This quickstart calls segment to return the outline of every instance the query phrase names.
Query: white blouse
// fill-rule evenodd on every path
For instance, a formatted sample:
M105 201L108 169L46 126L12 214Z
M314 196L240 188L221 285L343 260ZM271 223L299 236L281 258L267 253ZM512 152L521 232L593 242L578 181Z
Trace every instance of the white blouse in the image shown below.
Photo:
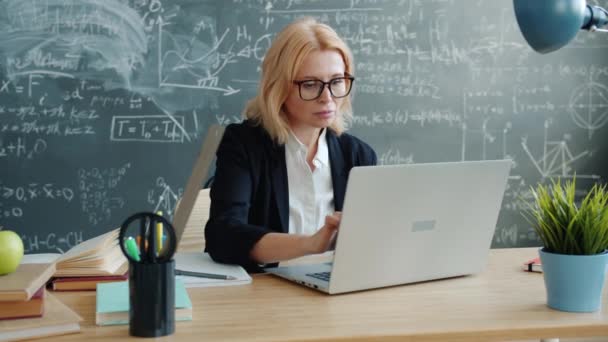
M313 234L324 225L326 215L332 214L334 210L334 203L333 188L325 128L319 136L317 152L312 162L315 167L313 172L306 161L307 146L300 142L291 131L285 147L286 166L288 178L289 208L289 234Z

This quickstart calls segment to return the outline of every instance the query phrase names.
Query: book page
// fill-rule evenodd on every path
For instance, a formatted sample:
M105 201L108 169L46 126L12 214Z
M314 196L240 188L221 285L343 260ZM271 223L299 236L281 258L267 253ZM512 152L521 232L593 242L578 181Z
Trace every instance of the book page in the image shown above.
M56 261L60 258L62 254L58 253L39 253L35 254L25 254L21 260L20 264L41 264L52 263Z
M113 243L117 244L118 230L114 230L83 242L75 246L65 253L58 261L59 264L72 261L74 259L86 257L92 255L103 257L107 251L107 245ZM57 266L60 268L61 264Z

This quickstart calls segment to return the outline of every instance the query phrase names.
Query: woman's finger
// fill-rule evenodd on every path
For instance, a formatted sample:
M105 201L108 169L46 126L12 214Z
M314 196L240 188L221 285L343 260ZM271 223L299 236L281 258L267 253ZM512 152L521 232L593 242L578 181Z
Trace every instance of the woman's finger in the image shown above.
M334 217L336 216L328 215L326 218L325 223L331 228L336 228L339 226L340 220L341 219Z

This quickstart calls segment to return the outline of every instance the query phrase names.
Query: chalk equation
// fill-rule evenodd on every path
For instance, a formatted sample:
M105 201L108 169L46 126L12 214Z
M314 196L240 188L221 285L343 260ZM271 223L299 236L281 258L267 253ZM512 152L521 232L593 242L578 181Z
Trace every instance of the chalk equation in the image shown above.
M81 211L87 215L88 222L94 225L109 221L113 218L113 210L123 208L126 203L119 187L121 182L127 174L131 167L130 162L118 168L100 169L96 168L88 169L79 169L77 173L78 177L78 186L80 207Z
M71 231L64 234L51 233L45 234L21 234L21 238L24 244L24 253L34 253L49 252L64 253L73 247L84 241L83 235L83 231Z
M30 201L41 200L58 200L66 202L71 202L75 196L74 190L69 187L61 186L51 183L45 183L41 184L37 183L31 183L24 185L12 186L0 183L0 198L8 201L25 203Z
M25 137L18 136L13 139L7 138L0 141L0 158L23 158L32 159L37 156L44 153L48 148L48 144L46 140L41 138L29 139Z
M114 116L112 119L112 124L110 132L110 141L129 141L152 142L184 142L184 116L179 116L150 115L146 116Z

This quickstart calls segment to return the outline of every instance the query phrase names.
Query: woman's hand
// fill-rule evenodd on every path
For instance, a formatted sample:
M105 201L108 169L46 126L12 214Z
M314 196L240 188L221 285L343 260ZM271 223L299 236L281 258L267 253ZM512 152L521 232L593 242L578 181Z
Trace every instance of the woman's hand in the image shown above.
M325 219L325 224L314 234L308 237L306 241L308 245L308 249L311 254L315 254L322 253L326 252L332 245L336 237L339 226L341 219L341 212L336 212L331 215L327 215Z
M341 219L341 212L335 212L334 214L326 216L324 225L313 235L296 234L278 233L267 233L255 244L251 251L250 257L259 264L283 261L301 257L306 255L323 253L330 249L335 241L338 229Z

